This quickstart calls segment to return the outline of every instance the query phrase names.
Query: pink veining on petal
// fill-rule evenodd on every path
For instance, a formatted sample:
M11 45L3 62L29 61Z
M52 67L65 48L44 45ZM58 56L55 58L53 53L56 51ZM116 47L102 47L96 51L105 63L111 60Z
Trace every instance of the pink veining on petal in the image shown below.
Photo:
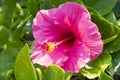
M54 24L51 17L53 12L54 12L55 9L51 9L49 10L42 10L37 13L36 17L33 21L33 26L32 24L33 30L33 35L36 41L41 42L45 41L47 36L48 40L54 40L56 36L56 38L61 34L58 32L63 31L61 29L57 29ZM54 35L55 36L50 36L50 35Z
M33 31L33 35L35 39L34 51L32 55L31 56L33 63L36 63L42 65L46 67L52 64L55 64L62 67L65 71L71 71L74 73L78 73L82 67L84 67L88 62L92 61L98 57L102 51L103 47L103 42L101 39L101 35L96 24L91 21L91 18L89 13L85 7L80 5L80 4L73 2L67 2L63 4L62 4L57 8L46 10L40 10L33 21L33 26L32 24ZM52 44L47 44L50 43Z
M81 21L79 25L79 28L80 36L82 39L82 40L89 49L90 49L91 53L91 61L95 59L95 58L99 56L102 51L103 45L103 41L101 40L101 36L99 32L98 33L98 28L97 27L93 22L85 20L86 21Z
M47 53L42 49L41 48L39 44L37 42L35 46L36 47L34 52L31 56L31 58L33 61L33 63L35 63L43 65L47 67L48 66L51 64L56 64L62 66L64 61L66 61L68 58L67 54L60 54L65 52L64 51L60 49L64 49L66 47L62 46L58 46L60 47L56 49L51 53Z
M66 61L62 67L66 70L64 71L72 71L74 73L78 73L80 69L84 67L86 64L87 63L89 62L90 58L90 52L88 48L87 48L83 42L79 42L79 40L76 40L74 44L74 46L68 48L69 57L67 61Z
M67 2L67 3L60 5L56 10L54 14L56 15L54 17L55 23L61 24L64 28L66 24L72 24L70 25L78 24L76 23L80 21L78 20L85 19L91 19L89 14L87 10L82 6L76 3L72 2Z

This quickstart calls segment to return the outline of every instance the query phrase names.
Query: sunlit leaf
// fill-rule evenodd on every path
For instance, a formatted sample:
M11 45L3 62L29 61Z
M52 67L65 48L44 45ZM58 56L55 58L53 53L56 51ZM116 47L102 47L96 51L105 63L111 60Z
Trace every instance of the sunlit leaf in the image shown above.
M30 59L29 52L29 50L28 45L25 45L21 50L19 53L15 63L14 70L14 72L16 80L37 80L37 76L35 70L35 69Z
M102 53L97 59L87 65L82 69L81 69L80 73L81 71L81 75L82 74L88 78L91 79L98 77L100 75L101 71L104 71L110 64L111 60L111 56L108 54Z
M38 80L42 80L43 79L42 70L41 72L40 68L36 68L36 71L38 76Z
M72 72L66 72L65 75L65 80L70 80L72 76Z
M98 80L113 80L113 78L108 75L104 72L101 72L99 77Z
M59 67L55 65L52 65L48 67L45 71L44 76L45 80L64 80L65 78L65 73L62 68Z

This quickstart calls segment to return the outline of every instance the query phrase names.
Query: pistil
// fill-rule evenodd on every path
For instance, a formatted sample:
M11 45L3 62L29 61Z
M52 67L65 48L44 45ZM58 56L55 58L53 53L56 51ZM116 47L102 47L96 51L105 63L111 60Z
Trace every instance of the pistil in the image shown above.
M71 37L67 37L69 38L66 38L58 42L52 42L48 41L43 44L42 46L45 52L50 53L54 51L57 47L57 46L66 42L70 40L71 39L73 38Z

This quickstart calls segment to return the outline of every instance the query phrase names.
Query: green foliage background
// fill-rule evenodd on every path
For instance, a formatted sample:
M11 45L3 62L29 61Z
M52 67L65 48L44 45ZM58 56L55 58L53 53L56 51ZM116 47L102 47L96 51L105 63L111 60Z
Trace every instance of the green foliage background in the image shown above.
M119 80L120 78L120 68L117 69L116 66L120 66L120 0L0 0L0 80L79 80L87 80L91 79L102 80ZM85 67L80 70L80 73L76 74L72 74L71 72L66 72L58 66L54 65L50 65L47 69L37 64L33 65L30 59L30 54L32 53L33 49L34 39L32 35L32 27L31 29L32 22L37 12L42 9L48 9L58 7L59 5L69 1L73 1L83 5L87 8L90 13L93 22L96 23L102 35L102 38L104 42L104 49L102 53L97 59L92 62L88 63Z

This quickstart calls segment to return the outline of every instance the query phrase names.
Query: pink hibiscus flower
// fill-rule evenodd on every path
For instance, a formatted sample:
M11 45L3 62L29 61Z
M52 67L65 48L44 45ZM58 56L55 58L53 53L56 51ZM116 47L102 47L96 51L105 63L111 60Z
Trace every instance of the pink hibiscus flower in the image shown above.
M102 39L101 41L101 36L96 25L91 20L90 14L89 13L86 8L85 8L79 4L74 2L68 2L61 5L57 8L46 10L40 10L33 21L33 26L32 24L33 31L33 35L35 39L34 53L30 56L34 64L35 63L42 65L46 67L50 65L51 64L55 64L60 66L66 71L71 71L74 73L78 73L80 69L86 65L89 62L93 60L98 57L101 52L102 52L103 44Z

